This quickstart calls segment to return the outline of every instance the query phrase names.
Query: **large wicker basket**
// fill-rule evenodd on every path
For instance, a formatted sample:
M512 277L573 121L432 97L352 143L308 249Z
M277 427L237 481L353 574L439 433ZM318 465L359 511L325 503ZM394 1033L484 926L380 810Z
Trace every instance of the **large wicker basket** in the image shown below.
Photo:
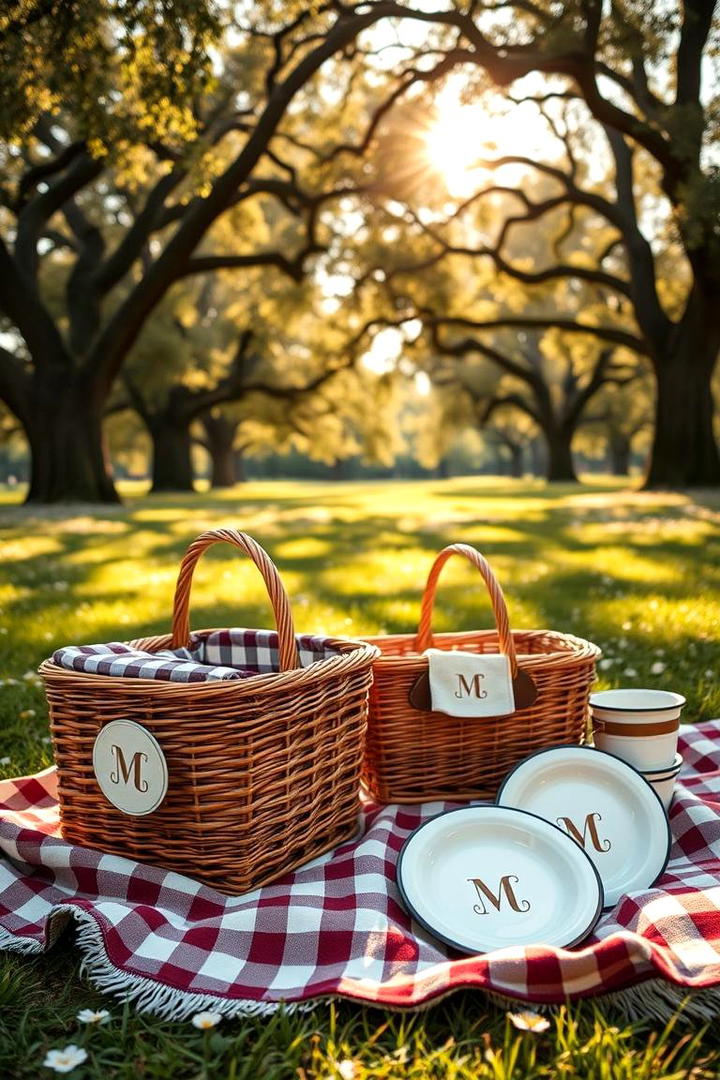
M584 639L548 630L510 631L507 610L502 591L483 555L468 545L454 544L441 551L431 569L423 598L418 633L367 638L382 651L375 663L363 776L364 785L371 798L381 802L415 803L430 800L467 800L493 796L507 771L527 754L545 746L584 739L589 692L600 650ZM533 703L505 717L463 718L415 707L408 699L429 667L424 651L430 647L479 653L503 653L508 656L513 679L531 677L538 695ZM490 594L497 629L432 635L431 622L437 580L443 566L452 555L463 555L480 571Z
M202 552L218 540L234 545L252 559L264 578L276 618L280 671L227 682L172 683L143 678L120 678L66 670L50 660L39 668L46 686L58 775L62 832L67 840L179 871L227 893L238 894L276 878L352 836L357 829L361 762L372 662L378 650L363 642L332 638L333 656L300 668L288 598L270 558L253 539L232 529L204 533L190 546L181 565L174 602L172 634L130 643L151 652L189 644L188 606L193 571ZM109 802L100 789L93 767L93 746L101 727L118 718L139 722L158 742L167 762L168 792L158 809L146 816L128 816Z

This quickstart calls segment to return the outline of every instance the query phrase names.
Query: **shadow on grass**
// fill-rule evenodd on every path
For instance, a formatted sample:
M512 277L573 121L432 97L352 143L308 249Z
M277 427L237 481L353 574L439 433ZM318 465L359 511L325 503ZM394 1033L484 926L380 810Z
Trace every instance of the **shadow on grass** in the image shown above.
M29 528L24 515L2 529L6 556L0 569L0 641L0 677L32 668L59 644L134 638L169 631L175 576L188 542L204 528L234 523L252 533L275 558L293 604L297 629L352 635L415 632L424 582L435 554L448 543L466 539L488 556L506 593L512 623L518 628L550 626L596 640L602 647L625 638L626 666L645 676L658 646L683 653L673 670L673 686L692 695L702 674L715 663L712 653L719 626L716 587L720 581L720 546L713 521L695 515L699 503L674 497L638 504L634 495L610 487L548 489L531 485L514 486L507 496L500 486L467 483L411 482L377 484L266 485L261 493L254 484L243 503L236 492L182 497L141 497L107 515L104 510L53 518ZM191 626L273 625L260 576L237 551L218 544L203 557L197 570L191 613ZM492 617L484 585L469 567L453 560L442 574L434 624L439 631L490 627ZM620 666L604 678L622 678Z

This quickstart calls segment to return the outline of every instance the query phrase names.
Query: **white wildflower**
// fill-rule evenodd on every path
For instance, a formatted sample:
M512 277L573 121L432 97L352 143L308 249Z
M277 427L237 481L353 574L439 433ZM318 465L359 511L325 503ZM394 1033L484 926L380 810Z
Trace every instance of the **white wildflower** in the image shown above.
M0 759L0 765L5 766L11 763L11 759L9 756L5 756L1 758Z
M546 1018L535 1012L528 1010L517 1013L508 1013L507 1015L512 1024L518 1029L535 1033L540 1033L545 1031L550 1027L550 1023Z
M630 678L637 677L637 670L631 667L629 667L623 670L623 675Z
M59 1073L67 1073L73 1070L76 1066L81 1064L86 1061L88 1056L86 1050L73 1044L64 1047L64 1050L49 1050L42 1065Z
M666 667L665 663L661 661L657 661L652 664L650 671L652 675L657 675L661 674L665 671Z
M599 661L598 667L602 670L606 670L612 666L616 662L614 658L605 657Z
M222 1014L210 1011L203 1011L194 1015L191 1021L194 1026L201 1030L207 1030L215 1027L222 1019Z
M110 1019L110 1014L108 1010L99 1010L97 1011L86 1008L79 1011L76 1017L78 1022L87 1024L100 1025L107 1023Z
M337 1063L337 1071L342 1080L353 1080L358 1075L358 1071L356 1062L350 1059L344 1059Z

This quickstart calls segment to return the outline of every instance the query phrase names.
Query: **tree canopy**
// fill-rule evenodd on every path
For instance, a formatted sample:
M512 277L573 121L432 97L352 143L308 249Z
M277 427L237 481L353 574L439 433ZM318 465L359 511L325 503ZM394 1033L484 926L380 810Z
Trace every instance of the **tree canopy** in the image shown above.
M0 104L6 103L0 159L0 396L28 435L33 461L30 500L115 498L102 447L102 422L112 392L155 319L159 327L182 289L231 269L243 291L267 273L323 293L353 355L383 327L396 326L406 339L404 363L427 370L443 355L461 371L490 360L498 383L485 404L491 411L515 406L547 432L560 420L578 423L591 398L610 380L623 383L641 361L652 370L654 410L649 486L720 484L720 460L714 428L713 378L720 349L720 167L716 156L720 103L717 63L720 28L715 0L649 5L643 0L499 0L490 6L456 0L445 7L380 0L307 4L274 0L227 5L171 0L90 0L85 4L21 0L0 14ZM296 355L289 349L283 364L291 384Z

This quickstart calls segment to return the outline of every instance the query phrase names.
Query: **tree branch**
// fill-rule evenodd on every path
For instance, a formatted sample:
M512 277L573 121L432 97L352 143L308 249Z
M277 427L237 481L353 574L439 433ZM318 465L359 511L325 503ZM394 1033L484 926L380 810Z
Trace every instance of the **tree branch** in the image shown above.
M67 361L67 357L62 339L55 323L39 297L34 282L28 279L11 256L4 242L0 236L0 306L23 337L37 369L42 370L54 363Z
M98 176L102 172L103 163L83 153L74 159L61 177L49 186L46 191L36 196L25 204L18 216L15 246L15 256L19 266L27 276L34 279L38 264L37 242L42 229L48 220L79 191Z
M26 172L20 180L15 201L13 207L16 213L20 212L27 203L30 192L42 181L63 171L78 155L86 150L86 145L84 141L76 141L64 147L55 157L32 166Z
M103 296L123 278L139 255L157 224L166 199L178 184L186 173L186 169L176 168L161 178L149 193L144 206L116 248L96 271L94 277L95 286Z
M615 163L617 199L617 224L623 236L631 279L631 294L638 322L646 336L656 343L662 342L672 328L672 323L662 308L656 286L655 261L651 246L642 234L637 221L633 183L633 155L624 137L612 129L605 129Z
M573 79L580 88L586 103L596 119L631 137L646 149L663 166L669 190L676 190L683 179L684 171L666 134L654 125L645 122L601 94L596 81L595 43L597 38L599 0L585 4L586 24L580 35L568 35L568 44L560 50L552 39L552 31L540 32L532 42L519 44L504 43L500 48L482 33L470 13L455 9L415 10L397 2L390 6L395 17L456 27L472 46L472 63L485 69L498 86L505 87L532 72L562 75ZM706 5L712 0L695 0Z
M349 43L364 29L372 25L395 8L395 4L384 0L359 14L338 18L321 43L305 54L283 80L275 85L254 130L233 162L214 182L208 196L191 206L162 253L110 319L98 339L86 366L97 373L100 381L99 392L108 392L129 349L139 334L149 314L175 281L181 276L193 252L214 221L221 215L248 177L267 146L296 94L327 60Z
M717 0L685 0L683 6L683 20L677 54L676 105L695 105L699 110L700 132L691 134L702 136L702 112L700 108L700 98L703 54L710 31ZM699 153L699 142L696 149Z
M554 327L573 334L586 334L624 346L641 355L649 355L648 347L642 339L618 327L604 326L595 326L579 322L572 317L551 315L539 317L510 316L484 321L478 321L457 317L438 317L422 318L426 326L467 328L473 330L486 330L513 327L528 329L544 329ZM473 338L469 338L451 347L466 352L476 350L488 355L487 347Z

